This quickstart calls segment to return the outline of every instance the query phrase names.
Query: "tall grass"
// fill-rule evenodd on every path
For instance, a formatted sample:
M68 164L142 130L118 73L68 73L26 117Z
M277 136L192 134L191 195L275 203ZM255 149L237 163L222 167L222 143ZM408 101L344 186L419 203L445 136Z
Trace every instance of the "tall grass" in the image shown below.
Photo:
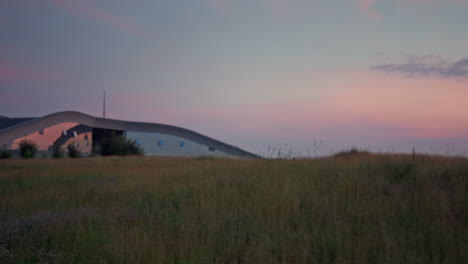
M0 263L468 263L468 159L421 156L357 154L332 158L295 160L243 160L155 158L106 158L51 160L20 160L0 161Z

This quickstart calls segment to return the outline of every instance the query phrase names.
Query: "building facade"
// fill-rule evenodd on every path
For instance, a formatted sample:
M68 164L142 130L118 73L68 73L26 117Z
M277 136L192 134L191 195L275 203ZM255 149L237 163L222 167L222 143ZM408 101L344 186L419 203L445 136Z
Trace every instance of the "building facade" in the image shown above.
M0 149L7 149L18 153L19 143L26 138L36 143L39 156L51 156L54 146L60 146L64 151L69 144L74 144L84 156L89 156L105 137L111 134L121 135L134 141L143 151L146 156L171 156L188 157L207 156L253 158L257 158L258 156L233 146L187 129L169 125L153 123L134 122L100 118L95 117L78 112L69 111L56 113L39 118L0 118Z

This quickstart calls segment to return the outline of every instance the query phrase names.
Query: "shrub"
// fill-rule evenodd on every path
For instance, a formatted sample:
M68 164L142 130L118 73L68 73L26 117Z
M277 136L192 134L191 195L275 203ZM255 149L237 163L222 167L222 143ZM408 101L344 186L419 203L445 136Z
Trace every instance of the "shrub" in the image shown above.
M62 158L64 155L60 145L56 144L54 144L51 149L52 151L52 157L55 158Z
M338 152L332 155L335 157L340 157L353 155L360 154L369 153L366 151L359 150L355 147L350 148L352 149L347 150L343 150Z
M114 134L110 134L103 139L100 146L100 154L104 156L113 155L125 155L125 139L123 136L119 136Z
M74 143L70 144L68 144L67 148L68 152L68 156L71 158L76 158L81 157L81 153L80 151Z
M23 156L25 159L29 159L34 157L33 154L33 153L30 149L26 149Z
M34 141L26 139L20 140L19 147L21 157L26 158L24 159L34 158L38 148L36 143Z
M143 150L138 146L134 140L127 139L126 141L127 155L143 155Z
M0 150L0 159L10 159L12 158L12 154L11 150Z
M104 156L115 155L121 155L119 156L128 155L143 155L143 151L136 143L136 142L130 139L126 139L125 137L120 135L116 135L112 133L103 139L100 146L95 149L99 151L99 154Z

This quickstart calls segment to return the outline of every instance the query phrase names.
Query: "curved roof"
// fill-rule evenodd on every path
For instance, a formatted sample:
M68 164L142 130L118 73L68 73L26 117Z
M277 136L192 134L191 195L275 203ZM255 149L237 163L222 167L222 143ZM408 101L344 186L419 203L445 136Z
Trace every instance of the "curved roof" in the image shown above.
M7 145L11 144L16 138L30 134L42 129L65 122L73 122L78 123L95 128L129 131L150 132L161 133L168 134L185 138L201 144L214 147L218 150L233 156L253 158L258 158L258 156L234 146L222 142L190 130L183 128L164 124L140 122L134 122L110 119L98 118L79 112L69 111L65 111L48 115L41 118L31 119L26 121L0 130L0 145L6 144Z
M7 128L19 125L20 124L31 120L36 118L12 118L0 117L0 131Z

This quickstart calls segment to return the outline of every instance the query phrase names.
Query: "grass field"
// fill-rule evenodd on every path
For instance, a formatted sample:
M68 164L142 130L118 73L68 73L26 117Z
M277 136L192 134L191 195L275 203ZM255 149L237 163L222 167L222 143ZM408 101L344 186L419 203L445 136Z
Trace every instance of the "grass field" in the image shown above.
M418 156L356 154L342 157L304 160L266 160L147 158L113 158L18 160L0 161L0 263L360 263L468 263L468 159Z

